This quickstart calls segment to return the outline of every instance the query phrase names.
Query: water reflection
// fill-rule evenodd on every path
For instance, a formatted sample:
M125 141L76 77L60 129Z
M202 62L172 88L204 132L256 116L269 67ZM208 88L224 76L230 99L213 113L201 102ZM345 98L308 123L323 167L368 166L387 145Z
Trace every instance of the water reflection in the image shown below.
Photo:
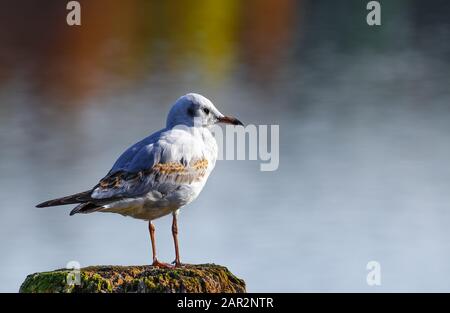
M104 174L121 151L134 141L162 127L169 104L186 91L198 91L210 97L225 112L238 115L245 123L280 124L281 165L277 172L261 173L256 162L220 161L201 197L181 213L181 252L187 262L215 262L227 265L246 280L251 291L351 290L372 291L365 283L365 263L374 259L381 262L384 280L380 290L449 290L445 278L449 273L447 244L449 170L447 165L450 149L446 143L450 132L449 26L446 1L432 5L417 1L383 2L383 27L376 29L366 27L364 2L283 1L82 1L82 27L65 27L65 7L56 1L2 1L0 7L0 179L2 207L0 214L1 256L0 291L16 291L26 274L63 266L72 259L84 264L147 264L151 256L144 222L103 214L68 218L69 208L33 209L34 204L45 199L88 188ZM172 259L169 219L157 221L162 259Z

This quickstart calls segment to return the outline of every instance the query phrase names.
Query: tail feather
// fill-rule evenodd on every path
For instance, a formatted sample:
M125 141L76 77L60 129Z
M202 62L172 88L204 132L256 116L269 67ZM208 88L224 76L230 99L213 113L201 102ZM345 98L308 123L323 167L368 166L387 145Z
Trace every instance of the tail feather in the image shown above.
M35 206L39 208L54 206L65 205L70 204L83 203L88 202L92 200L91 196L92 192L92 190L88 190L90 191L87 191L71 195L64 197L59 198L46 201Z
M75 215L73 214L81 213L85 214L97 211L103 208L102 206L91 202L86 202L88 203L84 203L80 204L73 209L70 213L70 216Z

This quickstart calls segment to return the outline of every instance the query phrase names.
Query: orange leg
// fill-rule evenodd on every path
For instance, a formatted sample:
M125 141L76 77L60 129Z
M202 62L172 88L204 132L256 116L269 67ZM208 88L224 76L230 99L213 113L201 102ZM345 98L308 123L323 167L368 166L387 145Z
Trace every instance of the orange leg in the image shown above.
M178 232L177 217L177 213L175 212L171 215L173 215L172 229L172 233L174 241L175 251L175 261L173 262L175 265L175 267L179 267L182 265L180 261L179 249L178 238Z
M149 222L149 230L151 241L152 247L152 251L153 259L152 266L164 268L171 268L172 266L166 263L159 262L156 255L156 249L155 232L155 228L154 224L150 221Z

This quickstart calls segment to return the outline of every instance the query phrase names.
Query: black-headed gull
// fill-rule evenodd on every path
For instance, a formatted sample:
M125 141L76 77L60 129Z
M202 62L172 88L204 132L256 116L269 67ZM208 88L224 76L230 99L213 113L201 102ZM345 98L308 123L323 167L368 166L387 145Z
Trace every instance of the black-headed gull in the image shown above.
M71 211L70 215L78 213L111 212L149 221L149 230L152 244L153 262L154 266L166 267L170 265L158 261L156 252L153 220L169 214L173 215L172 231L175 248L175 266L181 266L178 245L177 215L180 208L191 202L199 195L215 165L218 151L217 143L211 132L213 125L219 122L236 125L243 125L237 118L225 116L219 112L210 100L199 94L189 93L178 99L169 112L165 128L149 136L130 147L120 156L106 176L96 185L91 189L87 191L41 203L36 207L45 207L72 204L80 204Z

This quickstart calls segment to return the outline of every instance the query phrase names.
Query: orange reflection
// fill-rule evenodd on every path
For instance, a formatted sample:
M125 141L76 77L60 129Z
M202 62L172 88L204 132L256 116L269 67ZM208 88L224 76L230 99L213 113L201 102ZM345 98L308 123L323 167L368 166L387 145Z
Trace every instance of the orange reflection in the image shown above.
M242 45L243 45L244 63L249 65L250 76L255 79L270 80L287 51L294 26L295 11L296 7L302 4L300 1L288 0L252 0L245 1Z
M234 72L239 65L238 59L242 53L245 62L249 62L253 74L269 77L279 62L289 38L292 25L294 3L288 0L276 0L240 1L236 0L154 1L139 0L133 1L107 0L81 1L81 26L67 26L65 2L57 0L48 1L12 2L1 6L0 18L1 60L0 82L4 83L19 73L24 75L27 86L37 95L50 103L68 106L81 103L88 97L104 90L113 89L117 81L122 86L140 81L149 76L168 75L176 78L193 69L202 82L220 82Z

